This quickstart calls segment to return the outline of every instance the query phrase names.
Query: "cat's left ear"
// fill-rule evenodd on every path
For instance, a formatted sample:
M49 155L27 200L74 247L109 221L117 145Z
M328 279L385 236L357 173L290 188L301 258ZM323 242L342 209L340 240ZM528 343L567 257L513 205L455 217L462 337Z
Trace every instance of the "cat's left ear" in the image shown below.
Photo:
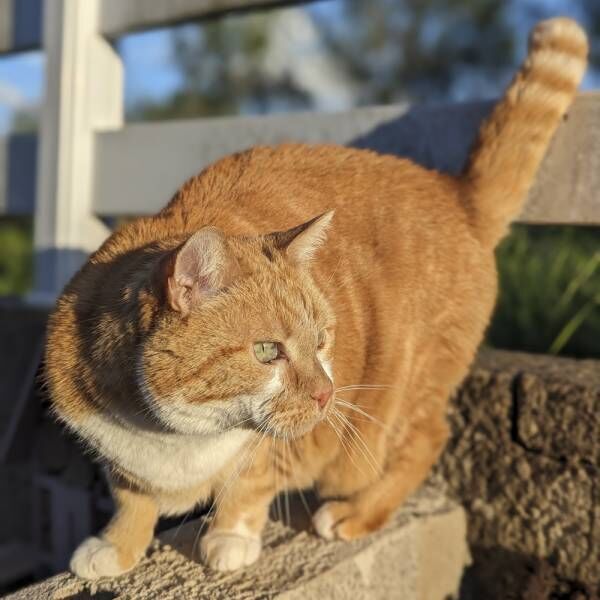
M272 233L267 236L271 240L276 248L284 252L287 258L297 264L308 264L313 258L317 251L324 243L334 214L333 209L316 217L304 223L286 231Z
M186 317L195 304L212 295L229 283L235 276L235 262L229 255L224 234L217 228L208 226L201 229L190 237L185 243L175 250L171 256L166 281L166 292L167 300L171 308Z

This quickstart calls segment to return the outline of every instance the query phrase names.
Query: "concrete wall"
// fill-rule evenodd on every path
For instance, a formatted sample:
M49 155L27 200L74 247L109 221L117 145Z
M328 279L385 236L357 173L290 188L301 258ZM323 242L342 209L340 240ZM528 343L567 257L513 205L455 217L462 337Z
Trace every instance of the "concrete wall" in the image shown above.
M587 583L597 589L600 581L600 361L566 359L506 352L484 351L453 402L450 418L453 434L439 468L448 481L451 491L464 505L469 515L469 538L475 559L497 562L491 576L500 581L507 569L515 571L531 569L543 561L562 579Z

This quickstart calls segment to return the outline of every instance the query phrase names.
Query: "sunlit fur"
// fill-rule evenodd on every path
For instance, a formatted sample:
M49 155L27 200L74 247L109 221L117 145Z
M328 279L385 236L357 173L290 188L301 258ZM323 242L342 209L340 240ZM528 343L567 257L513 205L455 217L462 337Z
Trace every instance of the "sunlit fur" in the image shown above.
M274 433L297 435L313 427L324 415L315 402L310 401L310 393L328 380L317 356L319 336L327 330L332 330L335 322L331 309L305 269L290 265L278 251L269 259L264 252L265 241L249 240L231 240L228 245L240 274L229 286L201 302L186 320L168 310L157 320L138 350L137 373L146 404L153 415L176 431L200 434L228 429L241 423L256 427L265 420L270 423ZM253 343L258 340L278 340L285 346L289 358L264 365L254 356Z
M160 214L124 225L97 251L64 291L50 322L46 360L48 382L56 414L86 442L108 469L118 512L99 539L91 537L75 554L71 568L88 579L118 573L133 567L147 549L158 515L183 513L213 498L213 518L208 532L199 543L200 553L213 568L232 569L252 563L260 553L260 535L270 504L280 491L315 486L322 497L333 497L314 515L315 530L326 538L353 539L380 527L424 478L443 448L448 434L445 416L448 397L466 374L490 317L496 294L494 248L520 210L548 145L574 95L585 68L587 45L584 33L569 19L557 19L540 24L532 35L529 57L482 128L464 173L456 178L426 170L406 160L362 150L329 146L291 145L254 149L221 160L186 183ZM283 357L264 365L253 355L254 342L275 341L285 352ZM334 384L335 396L322 409L314 399Z

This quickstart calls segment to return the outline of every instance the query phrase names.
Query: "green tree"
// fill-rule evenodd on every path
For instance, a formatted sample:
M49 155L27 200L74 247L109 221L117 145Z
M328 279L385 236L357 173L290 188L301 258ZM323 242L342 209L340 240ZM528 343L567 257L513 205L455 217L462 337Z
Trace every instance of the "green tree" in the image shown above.
M130 117L134 120L161 120L167 118L182 118L200 116L215 116L245 112L269 112L275 103L284 103L289 106L307 104L304 95L287 81L272 81L262 67L264 54L268 41L269 23L274 13L267 12L209 22L203 25L193 25L175 29L172 34L172 50L174 67L179 71L183 82L181 89L164 102L142 102L132 110Z

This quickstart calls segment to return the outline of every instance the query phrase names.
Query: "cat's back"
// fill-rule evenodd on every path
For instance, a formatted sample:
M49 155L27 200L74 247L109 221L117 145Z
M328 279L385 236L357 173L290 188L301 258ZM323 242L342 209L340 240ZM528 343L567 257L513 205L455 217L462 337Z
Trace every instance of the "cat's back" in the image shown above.
M272 147L257 147L222 159L186 183L161 214L180 220L183 227L193 230L207 224L218 226L230 234L252 234L284 229L327 210L336 209L335 228L339 233L372 237L375 227L380 234L398 225L400 215L403 221L428 221L434 218L437 222L458 219L464 222L465 210L460 204L459 184L454 178L424 168L408 160L367 150L324 144L284 144Z

